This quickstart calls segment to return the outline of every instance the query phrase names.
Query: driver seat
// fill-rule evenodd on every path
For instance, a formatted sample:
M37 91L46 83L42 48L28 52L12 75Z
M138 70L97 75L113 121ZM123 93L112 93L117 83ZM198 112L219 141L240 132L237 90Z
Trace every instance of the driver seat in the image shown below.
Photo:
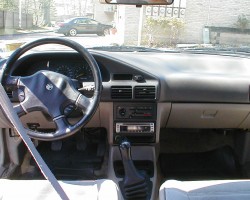
M205 181L184 181L184 182L172 180L168 180L161 185L159 195L159 200L240 200L250 200L250 180L227 180Z
M21 199L30 200L38 200L42 199L45 200L49 200L53 199L54 200L61 199L48 180L18 180L0 179L0 199L5 200ZM83 181L59 181L60 184L69 198L71 200L85 199L92 200L116 200L121 199L119 195L118 187L112 180L104 179L99 180Z

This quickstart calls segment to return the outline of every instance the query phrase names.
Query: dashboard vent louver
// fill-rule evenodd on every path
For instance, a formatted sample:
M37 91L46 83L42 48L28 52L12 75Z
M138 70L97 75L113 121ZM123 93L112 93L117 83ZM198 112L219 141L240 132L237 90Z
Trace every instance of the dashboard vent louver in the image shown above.
M156 87L154 86L136 86L135 89L135 98L138 99L155 99L156 97Z
M11 99L13 98L13 92L11 91L6 91L7 96Z
M130 86L112 86L111 89L111 98L114 99L132 99L132 87Z

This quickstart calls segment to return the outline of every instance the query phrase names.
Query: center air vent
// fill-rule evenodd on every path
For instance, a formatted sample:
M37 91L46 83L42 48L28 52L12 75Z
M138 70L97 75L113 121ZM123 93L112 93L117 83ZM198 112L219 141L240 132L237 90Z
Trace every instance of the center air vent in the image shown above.
M132 99L132 87L130 86L112 86L111 89L111 98L114 99Z
M135 98L138 99L155 99L156 97L156 87L154 86L136 86L135 89Z

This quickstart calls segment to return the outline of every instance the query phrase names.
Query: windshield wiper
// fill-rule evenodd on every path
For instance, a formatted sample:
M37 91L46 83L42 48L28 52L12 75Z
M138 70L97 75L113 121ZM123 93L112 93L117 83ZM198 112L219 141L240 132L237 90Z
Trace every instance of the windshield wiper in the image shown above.
M100 46L88 48L88 49L97 50L105 51L116 52L165 52L159 49L145 47L137 46L128 46L120 45L122 46L116 45L118 46Z
M249 56L250 52L250 47L198 47L196 48L186 48L181 50L182 52L199 53L219 54L236 55L245 55Z
M164 53L162 52L173 53L182 53L180 52L203 54L214 54L233 55L240 55L249 56L250 52L250 47L201 47L181 48L174 49L164 48L158 48L160 49L146 47L136 46L115 45L113 46L99 46L88 48L88 49L104 51L115 52L159 52Z

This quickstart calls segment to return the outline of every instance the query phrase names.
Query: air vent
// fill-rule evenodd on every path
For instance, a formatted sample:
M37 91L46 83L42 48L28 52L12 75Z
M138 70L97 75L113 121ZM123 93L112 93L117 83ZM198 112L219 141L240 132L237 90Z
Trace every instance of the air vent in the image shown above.
M13 92L11 91L6 91L7 96L11 99L13 98Z
M155 86L136 86L135 89L135 98L138 99L155 99L156 97L156 90Z
M130 86L112 86L111 89L111 98L114 99L132 99L132 87Z

